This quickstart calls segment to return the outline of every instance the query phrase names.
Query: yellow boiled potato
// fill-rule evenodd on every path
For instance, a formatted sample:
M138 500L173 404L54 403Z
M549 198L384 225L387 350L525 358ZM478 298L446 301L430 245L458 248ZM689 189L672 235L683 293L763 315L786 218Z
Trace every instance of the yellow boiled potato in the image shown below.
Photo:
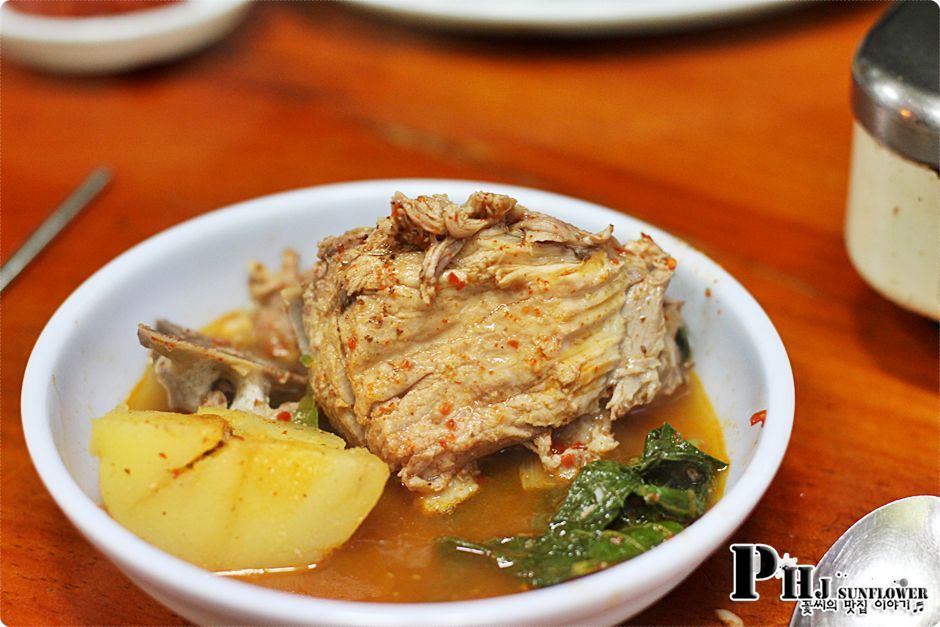
M245 453L238 440L231 440L207 457L184 469L148 496L125 507L119 507L105 500L105 505L112 517L140 537L172 554L211 570L225 570L250 567L263 568L266 563L248 566L226 561L226 550L230 542L228 530L233 513L239 502L239 491L243 476ZM121 484L131 483L129 479Z
M225 559L239 568L249 568L261 562L274 566L305 565L319 561L327 551L344 543L365 518L380 496L388 477L388 467L380 459L363 449L340 451L323 447L319 450L289 442L253 443L246 441L245 446L251 448L239 492L240 500L227 529L230 536Z
M217 446L223 438L226 428L225 421L217 417L196 418L185 415L154 411L130 411L123 405L93 423L90 452L100 458L100 484L103 500L111 507L125 509L155 491L170 479L174 469L181 467Z
M191 415L118 409L93 422L92 452L99 457L101 490L106 508L117 521L148 541L184 559L213 570L233 570L304 566L319 561L327 552L345 542L369 513L381 494L389 473L387 465L364 449L343 449L341 439L312 428L272 422L251 414L213 409L214 414Z
M243 436L266 437L279 440L297 440L313 444L319 444L333 448L343 449L346 445L343 439L328 432L289 422L266 420L254 414L226 409L211 407L203 407L198 409L196 413L200 415L216 415L228 422L235 434Z

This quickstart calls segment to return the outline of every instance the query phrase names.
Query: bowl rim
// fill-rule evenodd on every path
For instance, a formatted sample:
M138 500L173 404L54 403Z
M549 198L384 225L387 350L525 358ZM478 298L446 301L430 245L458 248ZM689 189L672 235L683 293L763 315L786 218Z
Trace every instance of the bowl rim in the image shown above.
M21 415L26 444L34 466L50 495L80 532L136 581L140 577L163 592L201 606L217 606L251 621L304 623L315 617L334 624L409 625L547 622L573 612L596 612L652 590L679 572L683 579L738 528L754 508L774 478L786 451L792 428L795 400L792 370L781 338L758 302L723 268L678 238L629 215L596 204L555 193L503 183L448 179L413 178L354 181L316 186L262 196L203 214L164 230L120 254L82 283L59 307L40 334L27 363L21 397ZM768 419L744 473L705 515L671 540L631 560L588 576L547 588L476 600L427 603L381 603L323 599L274 590L215 575L150 545L114 521L84 493L67 470L55 444L47 404L57 359L71 332L71 319L109 293L109 288L125 276L152 263L169 243L186 237L195 239L222 223L239 222L263 206L303 200L311 206L339 195L390 194L390 190L418 186L449 191L498 188L503 193L526 198L527 204L536 205L542 200L563 203L569 207L618 213L655 238L683 247L683 256L704 265L722 282L722 308L736 313L746 334L756 345L767 394Z
M183 0L172 4L160 5L125 13L75 17L38 15L18 11L5 2L0 8L0 37L42 44L93 46L125 42L154 37L162 37L181 30L202 26L247 4L251 0Z

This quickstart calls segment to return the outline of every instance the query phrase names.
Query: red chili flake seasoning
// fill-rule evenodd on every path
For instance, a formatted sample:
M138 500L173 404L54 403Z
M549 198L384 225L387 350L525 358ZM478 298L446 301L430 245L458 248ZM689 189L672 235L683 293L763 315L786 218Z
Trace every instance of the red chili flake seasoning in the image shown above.
M354 350L357 345L357 341L355 337L349 339L347 343L348 347L350 350Z
M290 422L292 417L290 412L286 411L280 411L276 416L277 421Z
M760 410L752 415L750 419L750 424L753 426L759 423L763 427L765 423L767 415L767 410Z
M449 402L445 402L440 409L441 414L445 416L450 414L453 409L453 404Z
M674 270L677 266L677 263L675 259L669 256L666 260L666 265L670 270Z
M515 349L519 349L519 343L516 339L511 339L507 341L507 344L511 347Z
M401 368L407 370L411 369L412 368L412 364L409 359L404 359L401 363Z
M466 285L466 282L461 279L454 272L450 272L448 276L448 282L455 287L458 291L463 289Z
M712 293L711 292L710 288L706 288L704 293L706 298L710 298Z
M571 453L567 453L561 456L561 466L567 468L571 468L574 464L575 460L575 456Z
M445 423L446 428L452 431L456 429L456 422L452 419L448 419Z
M167 455L163 452L159 452L158 455L163 459L167 459Z

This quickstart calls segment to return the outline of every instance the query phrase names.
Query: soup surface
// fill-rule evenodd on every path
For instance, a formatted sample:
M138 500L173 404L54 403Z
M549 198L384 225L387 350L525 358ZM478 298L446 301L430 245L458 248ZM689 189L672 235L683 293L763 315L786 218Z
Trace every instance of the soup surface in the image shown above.
M348 542L321 562L306 569L275 573L231 575L262 586L319 597L372 602L429 602L463 600L515 593L525 589L521 583L488 560L457 554L443 554L435 544L440 536L457 536L475 540L539 531L565 495L567 484L535 490L522 489L519 466L531 464L536 455L521 447L513 447L481 460L481 491L447 515L426 515L419 510L415 495L404 488L393 474L378 504ZM615 433L620 444L607 458L625 462L641 453L646 433L668 422L707 454L728 460L720 425L706 394L693 371L689 384L677 393L633 412L615 423ZM149 369L126 402L133 409L167 410L164 392ZM204 332L233 340L241 313L232 313L205 327ZM725 472L720 474L711 498L715 502L723 492Z

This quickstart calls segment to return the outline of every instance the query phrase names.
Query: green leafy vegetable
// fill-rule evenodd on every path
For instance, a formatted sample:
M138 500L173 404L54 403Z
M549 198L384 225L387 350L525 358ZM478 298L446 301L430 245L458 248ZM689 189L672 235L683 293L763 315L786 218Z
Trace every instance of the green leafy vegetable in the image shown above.
M668 423L648 434L642 456L627 464L610 461L597 461L586 465L572 483L563 502L541 535L508 537L479 542L450 537L440 538L440 545L445 550L487 557L529 585L536 587L551 585L596 571L639 555L676 534L704 513L709 495L719 472L727 467L726 463L706 454L683 439Z
M651 499L657 499L657 508L669 512L668 516L681 521L690 522L704 514L716 474L727 467L727 463L704 453L676 432L672 426L667 423L648 433L642 456L630 464L650 486L651 493L641 494L648 504Z
M319 414L316 402L312 395L308 392L299 402L297 407L293 415L293 422L313 427L318 427L319 421Z
M688 362L691 356L691 348L688 337L688 334L685 326L680 326L676 332L674 338L679 350L682 362Z
M319 413L317 404L309 388L307 393L299 402L296 410L293 415L293 422L314 427L318 427L319 421ZM305 368L310 369L314 363L314 358L311 354L305 353L300 356L300 362Z
M565 499L549 524L551 530L572 529L601 529L607 527L614 519L623 507L628 496L642 485L642 480L632 469L617 462L607 460L590 463L584 467L573 482Z

